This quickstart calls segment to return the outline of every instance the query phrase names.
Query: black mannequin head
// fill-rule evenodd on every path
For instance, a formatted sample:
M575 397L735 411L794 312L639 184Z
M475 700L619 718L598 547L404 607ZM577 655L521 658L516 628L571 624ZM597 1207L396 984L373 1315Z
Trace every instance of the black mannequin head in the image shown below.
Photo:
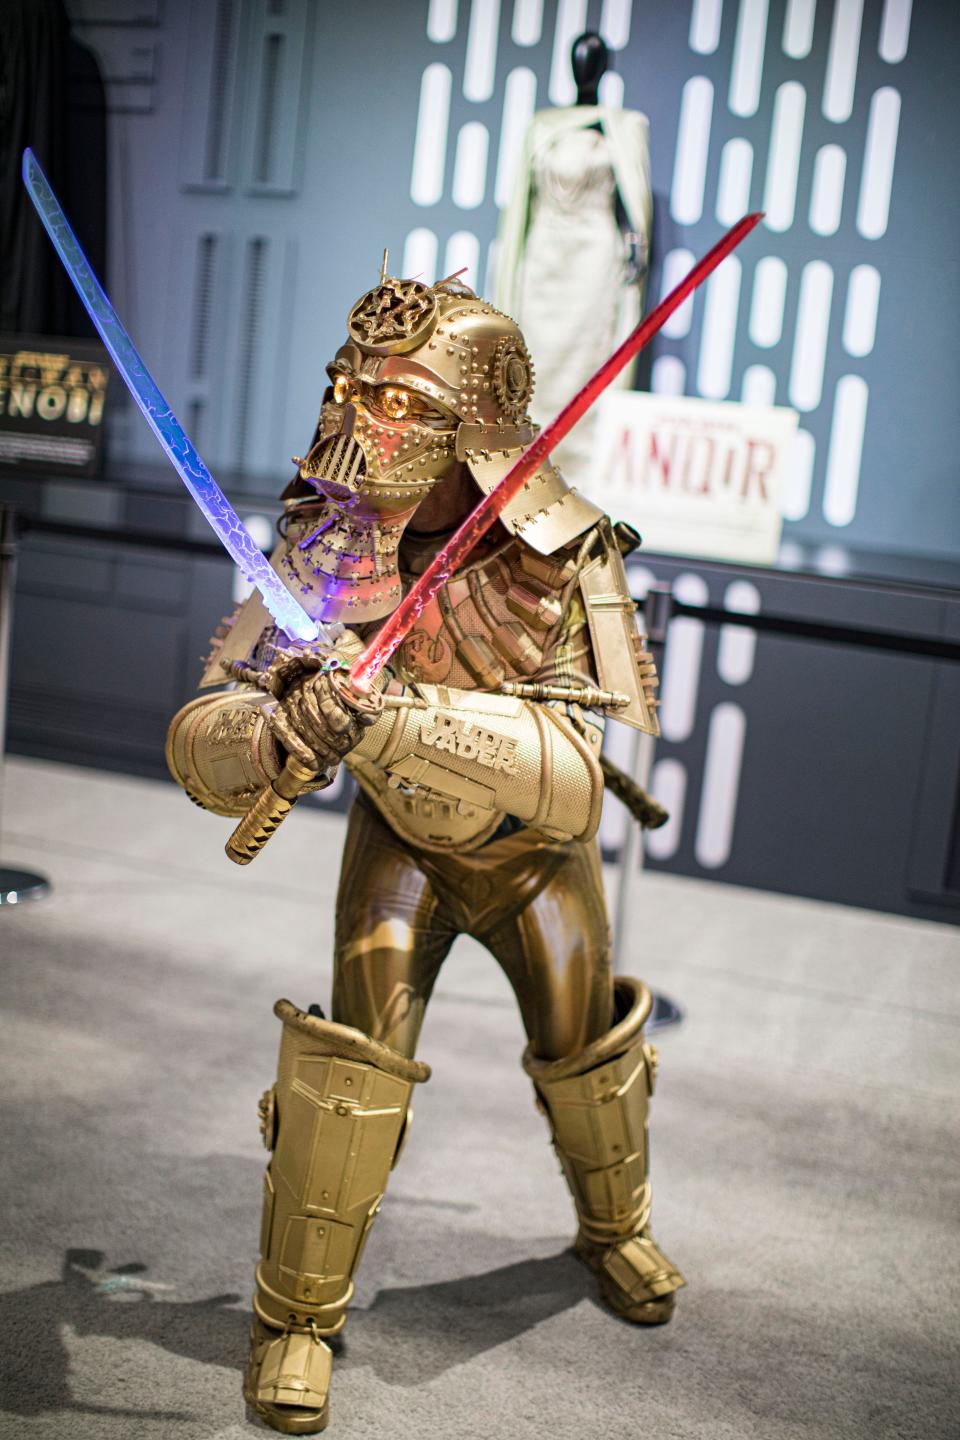
M598 88L600 80L609 67L609 54L607 46L599 34L592 32L585 32L574 41L571 53L571 62L577 90L577 105L596 105L598 101Z

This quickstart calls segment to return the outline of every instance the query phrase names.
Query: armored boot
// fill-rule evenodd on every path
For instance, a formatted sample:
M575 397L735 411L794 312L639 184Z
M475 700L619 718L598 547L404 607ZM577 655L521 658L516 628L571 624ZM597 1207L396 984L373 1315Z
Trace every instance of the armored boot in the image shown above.
M261 1100L261 1132L272 1157L264 1178L264 1202L251 1351L244 1382L244 1397L260 1418L277 1431L309 1435L326 1427L332 1354L324 1340L341 1330L354 1287L352 1278L409 1123L409 1103L414 1083L429 1079L430 1068L351 1028L301 1011L282 999L273 1008L283 1024L277 1083Z
M647 1131L649 1099L653 1091L657 1059L655 1048L643 1042L643 1026L652 1006L650 991L634 980L618 977L615 988L615 1013L619 1018L611 1030L576 1055L552 1061L537 1058L528 1047L522 1062L535 1085L539 1103L551 1126L553 1142L573 1196L580 1221L575 1250L598 1276L602 1297L620 1316L639 1324L663 1324L671 1318L676 1292L686 1281L658 1248L649 1234L650 1198Z

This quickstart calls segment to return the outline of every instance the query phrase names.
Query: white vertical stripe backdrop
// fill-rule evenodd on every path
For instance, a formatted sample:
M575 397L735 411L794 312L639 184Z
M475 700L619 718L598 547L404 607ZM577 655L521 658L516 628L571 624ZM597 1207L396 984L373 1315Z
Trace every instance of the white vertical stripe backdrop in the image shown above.
M822 394L833 287L833 269L822 260L807 262L802 269L797 320L789 382L790 402L800 411L811 411L819 405Z
M505 88L495 186L495 199L498 206L503 207L509 199L522 149L524 137L535 108L537 81L533 70L518 66L509 73Z
M499 247L496 239L492 239L488 245L485 272L484 284L482 294L487 297L495 295L496 290L496 284Z
M604 796L598 837L602 851L612 849L618 852L625 841L631 820L625 807L608 790ZM609 760L627 773L632 773L637 758L636 749L639 737L638 733L623 725L614 724L607 727L603 738L603 753Z
M729 858L732 847L746 726L746 715L740 706L726 702L717 706L710 717L703 782L695 843L695 856L704 868L720 868Z
M725 624L720 627L717 661L718 674L725 683L732 686L745 684L753 674L756 646L756 632L746 627L733 624ZM723 604L725 610L747 614L758 614L761 606L760 592L750 581L738 580L728 585L725 591Z
M472 288L479 290L481 279L479 272L479 241L476 235L468 231L462 230L453 233L447 242L441 276L448 276L465 270L464 281Z
M452 76L450 69L441 63L435 63L426 67L422 77L411 184L411 197L417 205L427 206L437 203L442 196Z
M685 394L686 368L683 361L673 355L662 355L653 362L651 373L651 389L653 393L676 396Z
M464 97L469 101L482 102L490 98L494 88L499 32L500 0L471 0L463 86Z
M816 7L815 0L788 0L784 23L783 38L783 51L793 59L803 59L809 54L812 44Z
M586 30L587 10L587 0L559 0L556 19L549 85L549 99L555 106L570 106L576 101L576 89L570 62L570 52L574 39Z
M791 463L781 501L781 510L785 519L795 521L804 518L809 511L816 450L815 437L807 430L801 427L795 432L792 449Z
M788 230L793 225L805 110L806 92L798 82L788 81L778 87L774 102L764 196L765 224L769 229L779 232Z
M489 134L486 126L479 122L469 122L461 127L457 140L452 189L452 197L454 204L463 209L476 209L482 202L485 195L487 158Z
M722 17L722 0L693 0L689 37L690 48L697 53L710 54L716 50L719 43Z
M455 37L457 23L457 0L430 0L427 22L427 34L429 39L436 43L447 43Z
M704 634L704 623L691 617L679 616L670 621L665 651L660 722L664 738L674 744L686 740L693 731L700 675ZM700 575L684 571L673 583L673 594L683 603L695 606L707 605L708 597L707 584Z
M775 404L776 392L776 377L774 371L768 366L756 364L748 367L744 373L741 391L741 400L746 404L761 406L771 406Z
M845 546L839 545L825 545L819 548L817 557L818 567L823 573L835 576L842 576L849 573L851 561L849 552Z
M707 281L697 374L697 389L704 398L719 400L727 398L730 389L742 273L742 265L737 255L730 255Z
M852 112L859 53L863 0L835 0L822 104L823 115L829 120L838 123L848 120Z
M677 248L668 252L664 260L662 272L661 300L673 290L690 270L695 262L695 257L689 249ZM662 329L662 333L665 337L674 339L683 337L689 333L692 323L694 299L692 294L670 317Z
M734 47L728 103L731 111L738 116L749 117L757 112L761 90L762 72L767 26L769 0L740 0L740 5Z
M749 322L749 335L754 344L762 348L769 348L776 345L782 337L787 280L787 267L783 260L775 256L766 256L758 262L755 269L753 292Z
M665 758L656 762L652 769L650 788L654 797L669 813L669 820L660 828L644 832L644 845L648 855L657 860L667 860L675 854L681 839L687 782L686 770L682 763L673 758Z
M598 89L598 95L599 103L612 109L620 109L623 105L625 86L623 75L609 69L601 78Z
M404 247L401 274L407 278L418 278L430 285L438 276L437 260L438 248L437 235L430 228L418 227L408 233Z
M838 527L846 526L853 519L856 509L869 388L861 376L845 375L837 383L828 453L823 506L823 514L828 523Z
M713 84L704 76L693 76L685 83L682 93L671 194L671 214L678 224L695 224L702 215L713 101Z
M853 268L849 280L843 326L843 345L849 355L859 358L865 357L872 350L875 339L881 280L878 270L871 265L863 264Z
M816 233L825 236L835 234L839 228L841 217L846 166L846 154L839 145L830 144L819 148L815 159L809 217L810 228Z
M857 214L857 228L866 239L879 239L886 231L888 220L901 106L899 91L891 87L883 87L874 94L871 100Z
M730 227L749 210L751 181L753 161L753 147L746 139L733 138L724 145L721 153L716 210L717 219L723 226Z
M905 57L908 47L912 5L912 0L886 0L884 7L878 48L880 56L887 63L898 63Z
M614 50L622 50L629 43L633 0L603 0L600 19L600 32L607 45Z
M511 38L516 45L523 47L535 45L541 39L543 12L543 0L514 0Z

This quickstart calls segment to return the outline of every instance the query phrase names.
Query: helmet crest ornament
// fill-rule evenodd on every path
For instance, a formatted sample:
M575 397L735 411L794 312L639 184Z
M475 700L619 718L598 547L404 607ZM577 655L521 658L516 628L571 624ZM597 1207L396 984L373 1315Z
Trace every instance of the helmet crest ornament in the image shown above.
M381 283L358 300L349 313L347 331L358 347L374 353L401 353L422 343L431 331L436 320L437 302L432 290L420 281L384 277Z

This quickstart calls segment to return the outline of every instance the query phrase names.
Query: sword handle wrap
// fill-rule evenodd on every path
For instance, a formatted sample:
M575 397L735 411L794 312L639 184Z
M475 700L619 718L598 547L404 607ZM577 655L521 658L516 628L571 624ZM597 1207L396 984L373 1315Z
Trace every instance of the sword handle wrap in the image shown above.
M317 780L317 774L289 755L281 772L273 782L262 790L231 836L225 848L227 856L238 865L247 865L257 856L292 809L306 785Z

